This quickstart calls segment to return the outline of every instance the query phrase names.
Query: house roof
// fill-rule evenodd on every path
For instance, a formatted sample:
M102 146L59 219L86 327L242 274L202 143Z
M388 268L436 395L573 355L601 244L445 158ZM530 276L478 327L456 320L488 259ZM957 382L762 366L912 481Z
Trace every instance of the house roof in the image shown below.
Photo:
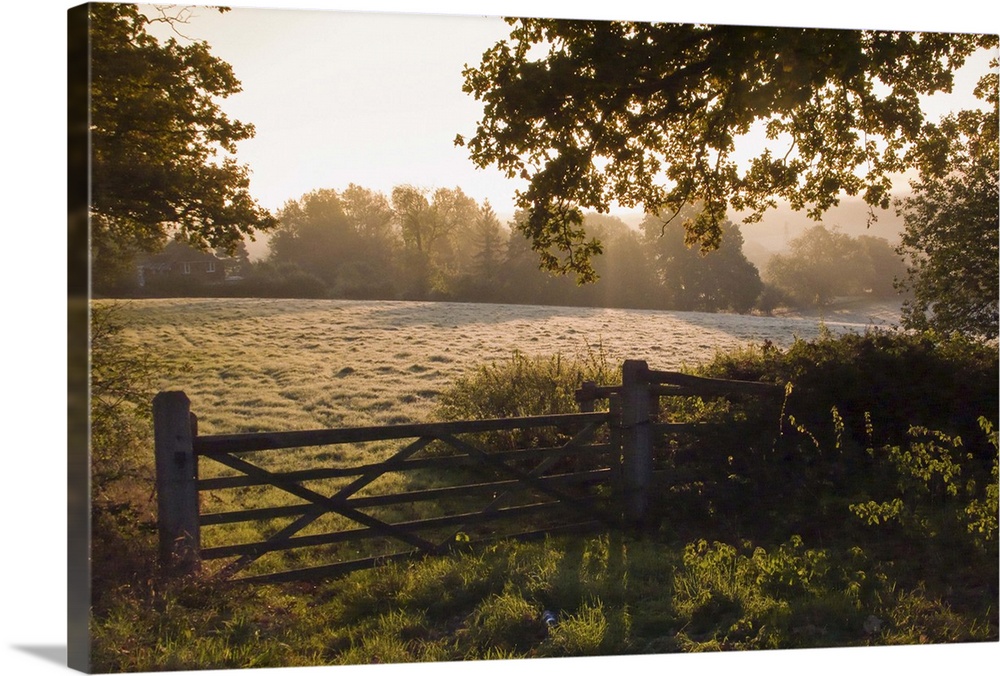
M198 250L183 242L175 240L168 243L161 252L144 257L138 262L141 267L157 270L167 270L178 264L187 263L199 263L226 260L214 254L214 252Z

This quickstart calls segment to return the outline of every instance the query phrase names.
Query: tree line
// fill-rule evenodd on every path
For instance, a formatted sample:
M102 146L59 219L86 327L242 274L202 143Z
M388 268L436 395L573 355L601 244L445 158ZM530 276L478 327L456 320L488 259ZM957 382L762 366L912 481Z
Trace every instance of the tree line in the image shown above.
M143 290L146 294L210 294L261 297L438 300L588 306L716 312L769 312L777 306L822 306L841 296L893 297L897 292L893 283L906 273L903 261L886 240L870 236L852 237L817 225L792 242L788 252L774 256L762 271L744 256L742 230L729 220L723 222L719 247L708 251L690 244L681 221L647 215L636 229L614 216L592 212L585 215L582 225L602 246L602 253L594 258L595 282L585 284L545 271L520 228L526 212L519 212L504 225L488 201L478 202L457 187L428 190L409 185L396 186L389 195L351 183L345 190L319 189L287 202L277 215L278 225L270 239L268 255L252 263L244 247L230 260L232 284L196 287L178 275Z
M604 253L597 258L597 283L580 285L572 277L552 275L540 268L538 257L517 226L527 215L519 211L509 223L503 224L488 201L479 203L456 187L425 190L410 185L396 186L388 196L353 184L341 192L320 189L288 203L278 214L279 226L270 240L270 255L255 267L249 290L259 294L294 291L293 284L305 285L299 291L314 295L347 298L385 298L705 310L750 311L762 286L758 272L742 254L742 238L735 226L728 228L726 245L705 257L685 246L681 224L667 225L650 216L637 231L616 217L593 213L586 216L584 227L603 243Z

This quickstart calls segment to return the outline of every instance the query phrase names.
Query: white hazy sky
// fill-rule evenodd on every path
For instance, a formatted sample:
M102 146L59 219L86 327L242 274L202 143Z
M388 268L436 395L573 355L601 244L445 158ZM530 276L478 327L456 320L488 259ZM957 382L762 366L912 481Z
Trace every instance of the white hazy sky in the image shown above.
M225 14L206 8L195 8L182 32L190 38L208 41L214 54L232 65L244 91L224 101L224 108L232 117L255 124L257 136L240 144L238 158L252 169L252 192L263 205L273 210L315 188L343 189L351 182L387 193L403 182L429 188L458 186L479 201L488 199L501 216L511 214L514 191L524 182L506 179L495 168L475 169L466 150L452 144L456 134L472 135L482 106L461 90L463 65L477 65L483 52L508 34L509 28L494 12L539 14L545 4L517 7L515 3L496 3L482 15L468 15L473 6L445 3L432 14L376 12L383 3L365 4L369 11L352 11L359 3L321 3L344 11L236 8ZM646 12L618 16L695 20L695 12ZM704 14L707 20L733 22L765 22L762 16ZM970 95L977 70L971 68L956 89ZM574 8L567 16L615 17ZM792 13L786 23L808 23ZM818 25L852 25L821 20Z
M253 169L252 190L263 205L272 209L315 188L345 188L351 182L387 193L396 185L407 183L430 188L459 186L477 200L489 199L499 210L508 211L514 187L495 170L476 171L463 150L452 143L457 133L472 134L481 106L461 90L463 64L477 63L482 52L506 34L506 24L499 18L380 13L235 9L225 14L200 8L183 30L187 36L208 41L214 54L231 64L244 89L224 102L224 109L234 117L255 124L256 137L240 144L238 158Z

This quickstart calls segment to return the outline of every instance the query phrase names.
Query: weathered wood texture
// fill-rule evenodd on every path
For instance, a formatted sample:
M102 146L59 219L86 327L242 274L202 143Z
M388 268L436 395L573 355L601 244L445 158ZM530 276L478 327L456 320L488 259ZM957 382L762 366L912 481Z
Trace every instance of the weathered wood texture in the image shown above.
M348 443L360 443L418 437L439 438L445 435L476 433L556 426L568 426L591 423L602 423L607 421L608 413L581 413L512 418L366 427L226 435L199 437L196 441L196 449L199 455L211 456L227 453L285 449Z
M720 397L747 396L772 400L780 399L784 389L772 383L707 378L674 372L650 370L644 360L627 360L622 367L622 384L618 386L598 386L592 382L585 382L576 393L576 400L582 411L593 411L597 400L608 399L612 447L621 448L621 495L626 521L640 526L648 515L652 482L654 449L666 435L688 432L696 433L712 426L704 424L660 422L660 397Z
M274 475L295 482L355 476L375 471L380 473L408 471L422 469L452 470L461 466L471 467L481 463L476 455L458 454L446 456L419 458L361 465L350 467L327 467L289 472ZM604 453L611 450L611 444L594 444L567 450L562 447L528 449L491 453L499 460L516 462L543 459L547 457L562 458L568 455L581 456ZM198 486L200 490L213 490L271 484L269 477L262 479L244 475L239 476L199 479Z
M294 520L262 542L215 546L194 550L203 560L238 557L223 568L223 577L234 577L266 553L388 536L422 554L443 552L455 543L455 535L468 527L501 520L514 521L554 510L582 515L586 521L612 521L593 500L565 492L565 488L607 483L616 473L609 467L546 475L560 460L617 455L609 443L594 441L598 429L609 421L609 413L587 413L505 419L256 434L200 436L195 432L184 441L194 458L212 459L236 471L239 475L194 480L195 492L270 485L302 501L292 505L196 515L196 527L289 517ZM348 467L332 466L285 472L270 472L247 458L260 451L412 439L387 460ZM356 496L357 492L385 474L421 469L454 470L461 467L486 473L496 478L476 483L392 494ZM459 435L473 436L487 432L553 427L564 433L576 428L577 433L561 446L489 452ZM419 501L440 501L478 495L490 501L477 511L395 523L360 510L403 505ZM340 516L362 527L321 534L297 535L327 513ZM304 486L304 482L340 478L354 478L330 496ZM453 453L413 458L433 442L453 448ZM541 496L548 501L506 506L512 493ZM419 532L452 527L458 528L442 540L425 538ZM157 423L164 439L171 438L167 417ZM172 523L168 508L164 507L165 525ZM164 400L174 401L177 392L164 395Z
M178 573L194 572L199 568L200 556L199 494L197 484L198 465L193 446L193 427L189 399L182 391L160 392L153 400L154 438L160 560Z
M623 364L621 394L622 466L625 519L634 524L641 524L648 511L649 493L653 464L651 418L648 365L644 361L628 360Z
M705 425L659 422L660 396L777 396L783 391L772 384L700 378L683 374L650 370L645 361L625 361L620 386L601 386L586 381L575 394L581 413L501 419L265 433L200 436L184 392L163 392L153 399L161 557L181 572L197 571L202 559L231 559L221 574L232 578L267 553L383 537L408 545L408 551L282 573L242 576L244 580L270 582L343 573L395 559L445 552L456 545L456 536L469 526L537 516L554 510L576 515L581 521L512 534L520 539L561 529L627 524L640 527L648 517L654 480L654 447L668 434L703 430ZM383 462L272 472L247 459L258 452L409 439L407 443ZM199 492L270 485L301 501L296 504L200 515ZM357 495L362 489L387 474L430 469L448 473L458 468L484 475L478 482L382 495ZM484 432L554 428L572 438L560 446L492 452L479 446L473 437ZM200 528L271 519L293 519L264 541L201 548ZM393 523L360 510L403 506L415 502L464 500L476 495L490 500L477 510ZM316 535L299 533L329 513L360 526ZM238 475L198 479L198 458L212 459L234 470ZM572 487L605 485L613 499L610 509ZM304 486L305 482L351 479L330 495ZM589 463L577 471L550 473L562 461L581 462ZM598 400L608 400L607 412L595 411ZM419 454L434 443L434 455ZM601 428L608 430L600 440L596 436ZM522 496L515 505L512 496Z

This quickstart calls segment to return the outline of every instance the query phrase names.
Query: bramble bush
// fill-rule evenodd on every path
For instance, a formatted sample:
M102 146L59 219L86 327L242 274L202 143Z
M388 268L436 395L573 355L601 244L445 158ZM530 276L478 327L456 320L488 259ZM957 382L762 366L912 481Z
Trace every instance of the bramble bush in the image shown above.
M841 548L858 547L889 568L899 587L935 595L958 607L996 615L997 583L997 452L996 429L998 373L996 344L951 336L871 331L834 338L827 334L812 342L797 341L784 352L769 344L721 354L697 372L702 375L774 382L787 385L779 423L758 417L760 430L773 426L763 437L723 430L713 444L722 450L688 454L688 474L705 477L698 493L705 503L695 528L712 528L724 539L748 538L774 544L798 533L811 542L836 542Z
M850 511L870 526L897 525L911 537L928 541L941 541L950 549L964 550L971 546L980 552L988 552L995 558L997 554L997 457L995 453L990 474L975 473L970 464L974 456L964 451L962 438L915 426L910 431L911 440L904 446L887 446L881 449L868 449L869 454L878 459L883 480L878 491L872 491L876 498L850 505ZM992 425L984 416L980 420L983 433L996 451L997 437Z
M757 421L756 427L718 431L710 449L686 455L704 475L719 482L719 501L727 500L733 511L751 502L763 522L782 524L789 506L802 504L801 513L810 508L806 533L837 529L847 507L897 481L894 474L868 448L910 448L912 429L933 430L948 437L962 439L962 479L981 488L988 486L997 451L981 428L982 415L996 416L998 397L998 357L995 345L954 336L872 330L833 338L828 332L813 342L798 340L785 351L767 343L719 354L695 373L711 377L771 382L787 386L779 418L773 405L751 400L729 414ZM779 537L791 534L786 528Z
M979 416L998 410L998 354L996 344L969 339L957 334L911 333L871 329L862 334L850 333L835 338L827 331L814 341L797 340L785 351L769 343L717 354L713 360L696 370L698 374L713 377L795 384L787 405L808 428L822 428L832 407L837 407L854 439L865 439L865 415L869 415L879 443L903 443L913 425L940 430L972 439L979 428ZM979 444L969 451L991 458L991 448Z

